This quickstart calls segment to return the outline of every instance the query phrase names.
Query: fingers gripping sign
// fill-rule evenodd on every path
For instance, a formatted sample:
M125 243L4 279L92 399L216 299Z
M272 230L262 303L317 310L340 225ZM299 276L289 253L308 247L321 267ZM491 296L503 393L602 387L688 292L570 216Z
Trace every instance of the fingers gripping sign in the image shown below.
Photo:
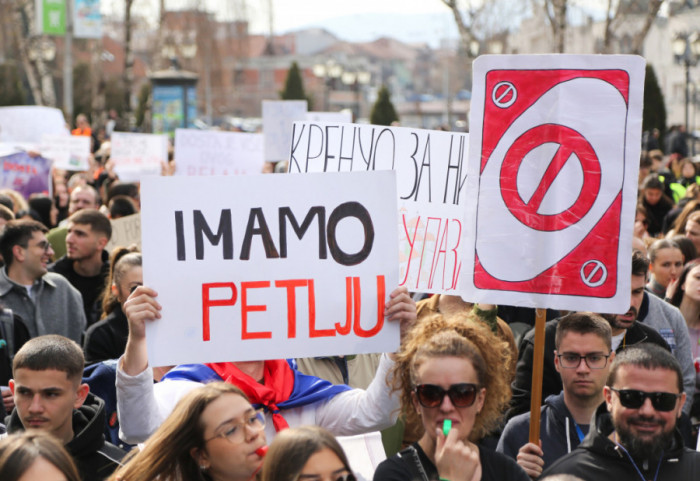
M528 443L521 447L517 456L517 464L524 469L527 474L533 479L539 478L543 470L544 462L543 458L544 454L541 448L541 440L540 442L540 446L532 443Z

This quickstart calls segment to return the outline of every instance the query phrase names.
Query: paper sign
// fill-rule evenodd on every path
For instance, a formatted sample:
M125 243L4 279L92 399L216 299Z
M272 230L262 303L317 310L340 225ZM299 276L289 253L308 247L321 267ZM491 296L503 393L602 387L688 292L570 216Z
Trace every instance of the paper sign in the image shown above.
M112 232L112 236L105 249L111 253L114 248L119 246L128 247L135 243L141 250L141 214L135 214L111 220Z
M175 134L175 155L174 159L177 166L176 175L235 175L261 173L264 162L263 151L263 134L258 134L235 132L223 132L187 129L176 129Z
M36 34L63 35L66 33L66 0L35 0L36 24Z
M100 0L74 0L73 21L74 19L74 38L102 38L102 19L100 11Z
M306 115L306 121L311 122L346 123L351 123L353 119L352 118L352 114L348 111L343 112L308 112Z
M115 163L115 170L121 180L127 182L140 181L145 175L159 175L161 171L161 163L167 162L167 135L131 133L113 132L111 139L111 152L110 159Z
M288 160L289 148L291 144L291 140L292 124L296 121L301 121L305 120L307 112L307 101L266 101L262 103L264 143L265 161L276 162L284 160Z
M16 107L0 107L0 142L24 142L39 145L44 134L52 134L69 135L63 115L59 109L40 106L18 106Z
M158 291L158 301L163 307L161 320L147 325L148 361L153 365L169 365L181 363L238 361L393 351L398 347L398 323L386 322L383 315L384 303L397 284L396 184L394 172L305 175L260 175L217 177L144 177L141 190L144 267L144 282Z
M410 291L455 294L460 271L464 204L464 188L469 138L466 134L372 125L296 123L294 127L289 169L290 173L383 170L395 169L397 173L399 220L400 284L406 286Z
M40 150L43 156L52 160L54 168L75 171L83 171L89 169L89 159L91 143L91 138L84 136L61 135L55 134L44 134L42 138Z
M1 169L0 182L0 188L9 188L15 190L27 198L34 193L49 193L49 184L51 168L51 160L38 156L31 156L25 152L19 152L6 156L0 157L0 165Z
M569 55L513 56L480 56L474 64L474 82L470 126L472 132L467 193L470 212L466 235L463 279L464 297L470 300L511 305L613 313L622 313L629 309L632 225L634 221L641 136L644 59L634 56L581 56Z

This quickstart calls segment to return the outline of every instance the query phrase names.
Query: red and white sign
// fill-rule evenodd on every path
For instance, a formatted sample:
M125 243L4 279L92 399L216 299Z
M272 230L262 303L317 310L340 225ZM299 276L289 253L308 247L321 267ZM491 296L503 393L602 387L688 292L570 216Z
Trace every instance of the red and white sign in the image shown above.
M604 312L626 312L629 307L632 228L635 208L641 135L644 60L638 56L503 55L480 57L474 64L474 85L470 123L471 137L467 194L470 198L467 221L463 278L463 294L466 299L502 304Z

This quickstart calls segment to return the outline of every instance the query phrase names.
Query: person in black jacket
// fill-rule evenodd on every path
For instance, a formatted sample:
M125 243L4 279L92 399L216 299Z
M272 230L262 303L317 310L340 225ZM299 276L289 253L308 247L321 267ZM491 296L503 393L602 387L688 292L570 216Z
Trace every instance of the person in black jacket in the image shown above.
M9 435L30 428L48 431L62 442L75 461L83 481L97 481L105 479L116 469L125 452L104 440L105 417L103 400L89 393L89 386L80 382L85 362L81 349L75 342L59 335L46 335L29 340L16 354L13 363L13 378L10 382L10 388L14 396L15 408L6 421Z
M638 347L628 349L618 355L613 363L607 385L604 389L605 403L597 409L592 430L575 451L559 459L542 476L567 473L591 481L610 479L621 481L653 480L658 481L694 480L700 478L700 453L683 446L682 436L676 427L686 397L683 391L683 378L679 363L671 354L655 345L645 344Z

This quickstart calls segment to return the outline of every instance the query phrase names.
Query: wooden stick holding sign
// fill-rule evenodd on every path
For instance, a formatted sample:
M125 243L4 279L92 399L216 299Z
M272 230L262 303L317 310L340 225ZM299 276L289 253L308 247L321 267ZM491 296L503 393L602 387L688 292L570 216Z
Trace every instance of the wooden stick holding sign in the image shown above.
M539 446L540 422L543 375L546 311L545 309L537 308L536 312L535 331L532 374L531 403L530 419L529 442Z

